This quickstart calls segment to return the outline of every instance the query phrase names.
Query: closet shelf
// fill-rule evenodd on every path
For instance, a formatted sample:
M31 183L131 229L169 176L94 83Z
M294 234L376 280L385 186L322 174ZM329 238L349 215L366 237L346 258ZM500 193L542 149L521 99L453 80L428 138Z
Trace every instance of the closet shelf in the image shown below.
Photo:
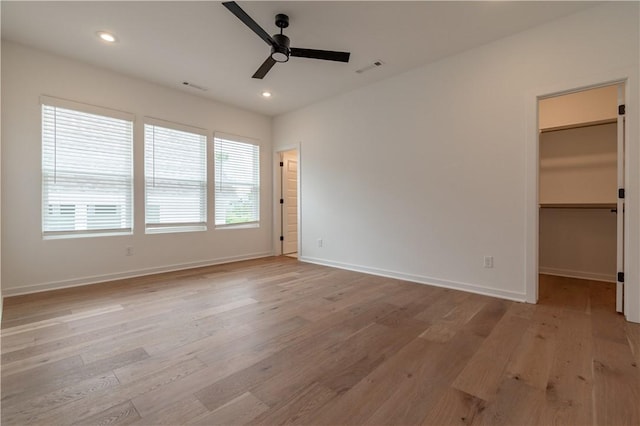
M540 203L540 208L546 208L583 209L615 209L618 205L615 203Z
M583 122L566 125L552 127L542 128L540 130L541 133L548 132L552 132L562 130L567 130L580 128L597 126L615 123L617 123L617 118L612 118L608 119L598 120L587 122Z

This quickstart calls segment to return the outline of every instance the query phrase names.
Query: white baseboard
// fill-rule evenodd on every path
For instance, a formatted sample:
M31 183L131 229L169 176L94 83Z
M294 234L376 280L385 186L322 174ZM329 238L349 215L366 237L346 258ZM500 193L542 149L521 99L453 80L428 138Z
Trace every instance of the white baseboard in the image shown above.
M216 265L233 262L260 258L272 256L273 252L261 252L250 254L220 258L209 260L142 269L117 273L83 277L75 279L58 281L11 288L3 288L3 296L8 297L36 293L46 291L96 284L117 280L144 276L156 274Z
M524 293L520 293L497 289L471 284L439 279L435 278L370 267L339 262L316 258L303 256L298 259L299 261L306 262L343 269L407 281L439 287L458 290L521 302L526 302L526 297Z
M609 282L616 282L616 278L617 278L615 274L611 275L607 274L589 272L554 268L544 267L540 266L539 269L539 273L542 274L558 276L581 279L590 280Z

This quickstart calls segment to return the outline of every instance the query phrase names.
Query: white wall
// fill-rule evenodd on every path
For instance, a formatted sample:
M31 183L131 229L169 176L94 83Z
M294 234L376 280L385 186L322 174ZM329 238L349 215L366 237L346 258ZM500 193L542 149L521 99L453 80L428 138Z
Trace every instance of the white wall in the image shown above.
M615 204L617 200L617 123L547 132L543 132L539 137L540 149L539 199L540 204L599 203L608 203Z
M537 214L527 210L528 168L537 169L537 158L527 158L529 139L534 147L537 118L527 116L542 88L577 82L593 80L594 76L618 74L631 77L630 128L629 154L632 159L629 187L636 198L639 194L637 132L639 25L638 3L611 3L576 14L346 94L276 118L274 125L274 142L281 147L301 142L302 244L303 259L524 300L529 222ZM636 265L640 259L638 243L638 204L630 201L628 208L634 221L630 254ZM630 280L635 288L631 294L632 305L640 305L637 267L630 266ZM494 256L494 269L483 269L484 255ZM629 317L640 322L640 314L635 310ZM316 239L324 238L324 248L317 247ZM529 120L534 123L529 136Z
M267 255L272 253L271 121L268 117L227 106L201 98L11 43L2 42L2 287L4 296L13 294L185 267ZM135 180L134 235L128 236L43 240L41 233L41 168L40 111L39 96L43 94L130 112L136 114L134 160ZM149 116L215 131L247 136L261 141L261 227L252 229L214 230L211 223L207 232L198 232L144 235L144 206L142 116ZM125 256L126 246L133 246L134 256ZM209 192L209 210L214 205Z
M540 215L539 264L541 273L586 279L612 282L616 282L616 214L607 209L581 209L563 208L561 209L540 209Z

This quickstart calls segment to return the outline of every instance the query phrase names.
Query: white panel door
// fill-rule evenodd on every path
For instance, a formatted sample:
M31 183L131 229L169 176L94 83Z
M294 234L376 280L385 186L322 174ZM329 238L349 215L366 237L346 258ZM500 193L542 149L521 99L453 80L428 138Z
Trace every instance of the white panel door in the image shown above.
M298 167L297 150L284 152L283 159L283 197L284 201L283 212L283 234L284 238L283 245L283 254L289 254L298 252L298 216L297 218L298 204L297 196L298 190Z

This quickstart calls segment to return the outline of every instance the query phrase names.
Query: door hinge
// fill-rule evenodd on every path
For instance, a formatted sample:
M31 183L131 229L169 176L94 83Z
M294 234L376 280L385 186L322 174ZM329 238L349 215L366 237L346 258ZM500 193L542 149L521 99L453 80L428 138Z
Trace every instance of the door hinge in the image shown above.
M280 241L284 241L284 236L280 236Z
M625 189L623 188L619 188L618 191L618 198L623 199L625 198Z
M617 275L617 281L620 282L624 283L624 272L618 272Z
M280 200L280 204L284 204L284 199L281 198Z
M626 111L626 107L625 104L623 104L618 106L618 114L621 115L625 115Z
M282 167L284 166L284 162L281 161L279 164L281 168Z

